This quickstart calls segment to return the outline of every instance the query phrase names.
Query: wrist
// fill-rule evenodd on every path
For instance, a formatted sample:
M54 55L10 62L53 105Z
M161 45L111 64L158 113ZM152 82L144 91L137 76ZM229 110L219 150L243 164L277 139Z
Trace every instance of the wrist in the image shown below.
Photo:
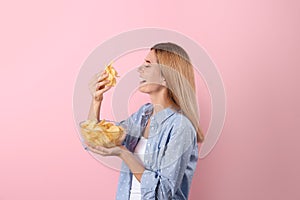
M122 159L126 157L127 155L128 157L128 154L132 153L124 146L120 146L120 152L119 157Z
M92 103L94 106L98 106L102 104L101 103L103 99L95 100L97 99L93 98Z
M91 102L90 109L88 117L89 120L94 120L99 121L99 117L101 104L101 101L98 101L94 99Z

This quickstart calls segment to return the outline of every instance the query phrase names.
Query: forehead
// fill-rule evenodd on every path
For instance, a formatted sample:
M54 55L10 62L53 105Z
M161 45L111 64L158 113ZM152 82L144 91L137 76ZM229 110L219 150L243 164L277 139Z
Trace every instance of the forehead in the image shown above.
M157 63L156 55L154 50L150 50L145 59L146 61L150 61L152 63Z

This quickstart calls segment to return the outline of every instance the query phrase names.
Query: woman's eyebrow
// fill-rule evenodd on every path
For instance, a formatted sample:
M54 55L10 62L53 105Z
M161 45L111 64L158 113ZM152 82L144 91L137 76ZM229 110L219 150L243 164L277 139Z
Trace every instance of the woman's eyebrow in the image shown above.
M149 60L145 59L145 62L150 63L151 63Z

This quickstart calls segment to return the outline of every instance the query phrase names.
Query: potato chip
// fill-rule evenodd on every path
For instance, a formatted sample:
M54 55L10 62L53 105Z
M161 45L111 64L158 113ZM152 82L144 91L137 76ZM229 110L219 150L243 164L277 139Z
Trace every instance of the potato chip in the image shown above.
M81 133L85 140L92 144L97 146L112 147L120 144L120 140L124 133L124 131L122 127L114 125L114 124L110 122L106 122L105 120L101 120L101 121L97 123L97 121L93 120L87 120L79 124L81 128Z
M116 77L119 77L117 72L112 66L112 64L109 64L105 69L106 73L107 71L108 77L106 79L110 81L107 85L108 86L115 86L116 84Z
M110 132L118 132L119 130L120 129L116 126L111 126L105 131Z

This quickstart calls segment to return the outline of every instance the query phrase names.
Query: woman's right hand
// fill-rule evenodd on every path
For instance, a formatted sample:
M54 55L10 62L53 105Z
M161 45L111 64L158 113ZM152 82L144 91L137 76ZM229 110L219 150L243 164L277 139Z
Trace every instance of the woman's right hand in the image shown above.
M89 84L89 89L93 97L93 101L97 102L101 102L103 99L103 94L111 88L111 86L105 86L111 81L107 80L108 74L104 69L104 71L97 73L92 79Z

